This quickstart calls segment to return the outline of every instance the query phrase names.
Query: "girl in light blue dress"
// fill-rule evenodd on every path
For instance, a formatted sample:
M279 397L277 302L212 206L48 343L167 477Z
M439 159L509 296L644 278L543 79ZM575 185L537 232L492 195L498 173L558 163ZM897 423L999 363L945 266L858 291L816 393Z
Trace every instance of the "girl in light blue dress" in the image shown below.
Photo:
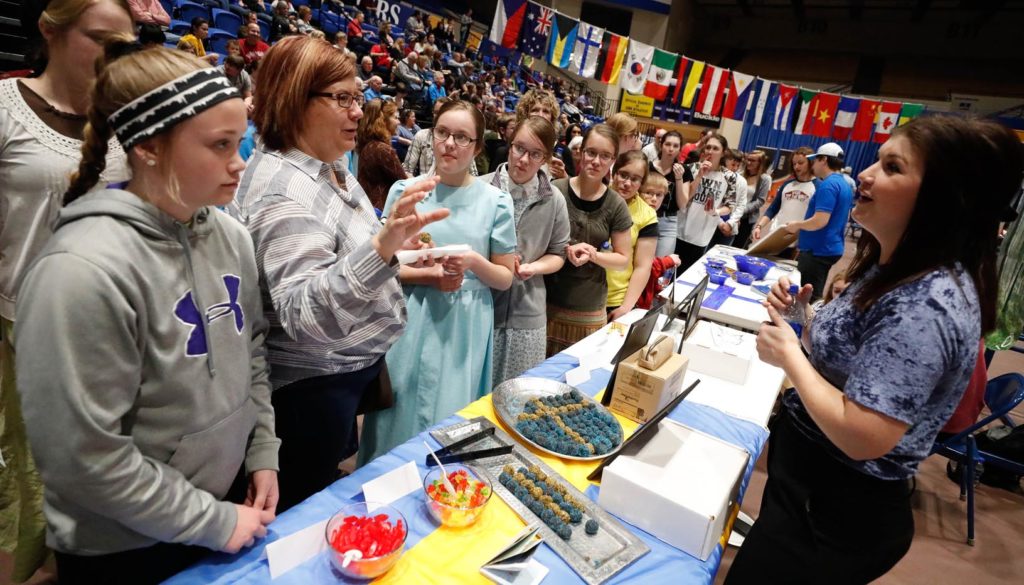
M451 217L430 227L431 238L436 247L466 243L472 250L426 268L402 267L400 274L407 303L408 319L405 333L386 355L395 399L393 408L365 415L359 460L362 464L386 452L491 391L494 313L491 289L508 290L513 280L516 237L512 199L508 194L470 175L470 165L483 146L484 120L478 109L465 102L452 102L442 107L433 131L435 170L427 175L440 175L440 183L418 206L422 212L447 207ZM385 204L385 218L393 203L413 179L395 182Z

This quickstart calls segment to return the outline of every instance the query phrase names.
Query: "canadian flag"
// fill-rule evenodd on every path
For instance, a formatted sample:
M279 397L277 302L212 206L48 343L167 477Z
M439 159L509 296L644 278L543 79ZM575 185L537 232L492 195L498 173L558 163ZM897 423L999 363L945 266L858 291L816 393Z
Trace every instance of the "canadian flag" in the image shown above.
M878 118L875 129L874 137L874 141L878 143L883 143L887 141L892 131L897 125L899 114L902 106L902 102L887 102L883 101L878 112Z

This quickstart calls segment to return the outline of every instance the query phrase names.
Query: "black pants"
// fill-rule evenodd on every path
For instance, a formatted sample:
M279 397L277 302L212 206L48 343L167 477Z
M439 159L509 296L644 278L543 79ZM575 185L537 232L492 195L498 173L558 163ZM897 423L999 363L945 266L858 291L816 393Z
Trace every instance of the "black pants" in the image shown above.
M315 377L295 382L274 391L271 397L275 412L276 434L282 441L279 453L279 480L280 500L277 510L279 514L325 488L339 478L338 464L355 453L358 449L356 414L361 397L371 382L378 377L384 358L371 366L354 372Z
M886 481L858 472L827 453L822 445L811 441L795 428L787 410L783 410L773 423L768 458L768 478L758 518L739 551L726 578L725 585L760 584L866 584L887 573L909 550L914 531L909 480Z
M679 269L680 274L698 261L705 253L707 246L699 246L689 243L677 238L676 243L675 252L679 257L681 261Z
M735 234L730 236L724 235L721 231L716 228L715 232L710 242L707 247L709 249L717 245L732 246L735 240Z
M60 585L140 585L157 584L184 570L213 552L208 548L172 543L159 543L145 548L95 556L82 556L54 551ZM247 486L247 479L243 466L223 500L239 504L244 502Z
M825 286L830 269L842 256L817 256L808 251L801 250L797 259L797 266L800 273L801 284L813 284L812 300L816 300L822 298L825 292Z
M737 247L746 249L748 247L754 224L744 219L740 221L738 231L733 241L733 245Z

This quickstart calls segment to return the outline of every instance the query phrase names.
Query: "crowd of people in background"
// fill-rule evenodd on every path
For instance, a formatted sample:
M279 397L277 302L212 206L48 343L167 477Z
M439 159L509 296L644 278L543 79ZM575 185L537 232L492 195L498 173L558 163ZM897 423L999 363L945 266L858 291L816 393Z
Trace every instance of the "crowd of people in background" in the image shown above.
M367 14L353 11L345 29L326 39L308 8L283 1L242 0L229 6L244 22L223 56L211 50L208 21L198 16L172 49L134 41L133 17L155 36L167 23L156 2L53 0L40 18L49 60L35 78L0 82L0 140L23 147L2 149L4 199L25 202L4 225L2 300L5 434L22 456L10 472L19 482L19 569L35 568L42 543L40 476L46 488L47 544L56 551L62 583L89 582L98 575L136 576L139 583L170 576L212 549L234 552L253 544L276 515L337 480L339 462L357 453L364 464L634 309L649 307L673 269L690 267L717 243L744 248L782 230L794 240L783 254L797 259L806 297L822 297L830 269L842 255L854 196L839 145L796 149L789 161L791 177L773 192L770 155L763 151L739 152L715 129L688 144L677 130L659 130L646 145L636 118L621 112L595 121L590 96L564 81L481 59L467 44L471 12L458 23L413 12L400 34L382 21L372 43L363 28ZM868 303L947 257L919 266L895 235L905 228L880 212L865 216L874 235L853 269ZM914 156L938 156L930 141L954 148L948 137L917 120L898 132L882 163L862 173L877 200L907 186L891 176L927 170ZM792 402L796 423L812 428L818 405ZM960 271L963 282L990 278L973 255ZM771 549L758 543L739 566L750 573ZM790 356L795 343L791 333L764 351ZM433 259L425 249L465 244L467 251ZM903 262L876 279L879 253ZM961 232L989 225L990 215L977 210ZM986 133L1006 142L991 126L963 127L961 133ZM915 202L887 203L906 221ZM411 250L417 260L398 266L397 253ZM960 323L975 348L980 329ZM158 121L146 114L155 106L169 108ZM342 10L343 2L327 0L319 10ZM992 140L973 147L990 156ZM821 429L832 438L842 422ZM992 194L1008 188L992 179ZM773 302L793 301L777 290ZM356 416L366 415L360 437Z

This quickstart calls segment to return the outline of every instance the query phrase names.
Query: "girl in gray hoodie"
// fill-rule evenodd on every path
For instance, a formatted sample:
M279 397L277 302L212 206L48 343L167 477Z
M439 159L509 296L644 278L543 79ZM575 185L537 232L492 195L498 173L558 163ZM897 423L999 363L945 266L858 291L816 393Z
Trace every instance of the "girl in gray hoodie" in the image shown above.
M61 583L146 583L162 581L211 550L236 552L267 532L277 501L277 450L263 342L265 331L251 239L243 227L213 206L230 203L244 164L236 151L247 126L245 102L222 74L183 53L160 48L143 50L130 39L109 40L98 68L79 169L70 184L55 232L24 279L15 323L18 382L29 439L43 482L48 545L55 550ZM128 156L133 176L124 188L89 191L97 184L110 136L115 134ZM247 497L239 480L238 504L223 501L243 469L249 477Z

